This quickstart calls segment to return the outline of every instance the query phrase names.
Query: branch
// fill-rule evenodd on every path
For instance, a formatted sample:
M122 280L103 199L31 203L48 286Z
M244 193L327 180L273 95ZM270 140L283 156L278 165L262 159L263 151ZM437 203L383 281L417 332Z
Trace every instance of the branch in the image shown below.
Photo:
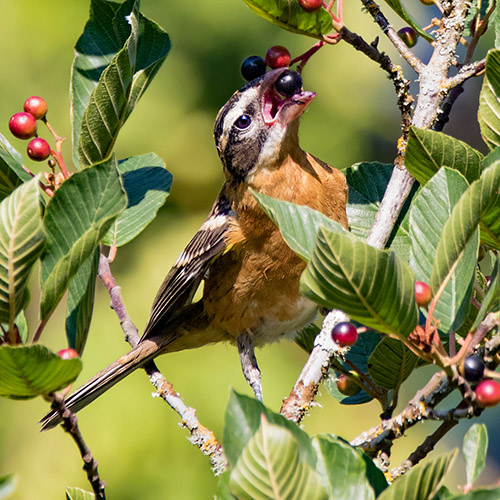
M151 382L157 390L157 396L162 398L174 410L178 413L181 418L182 426L188 429L191 435L190 442L198 447L204 455L208 456L213 470L216 475L222 474L227 467L227 463L222 446L217 440L214 434L200 423L197 419L195 409L186 406L173 387L160 372L152 360L146 364L144 368L149 377ZM121 289L117 284L111 272L108 258L101 252L98 273L111 298L111 305L119 320L127 342L134 348L139 341L138 330L129 316L122 299Z
M361 0L364 6L389 39L400 54L417 73L419 73L423 70L425 66L405 44L391 25L378 6L373 0Z
M79 450L84 463L83 469L86 471L88 479L92 487L96 500L105 500L105 483L100 479L98 471L98 464L84 440L78 427L76 414L71 411L66 407L63 396L59 394L54 394L49 396L51 400L51 408L58 413L62 420L62 425L65 431L71 435Z

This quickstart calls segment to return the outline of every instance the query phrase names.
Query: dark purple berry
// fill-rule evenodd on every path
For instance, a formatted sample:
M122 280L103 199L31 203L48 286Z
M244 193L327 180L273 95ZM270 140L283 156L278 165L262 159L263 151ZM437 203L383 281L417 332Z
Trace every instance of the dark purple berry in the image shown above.
M405 27L400 29L397 33L406 45L410 48L416 45L418 37L417 33L413 28L409 27Z
M303 84L301 76L297 72L289 70L286 70L275 83L275 87L277 91L281 94L286 97L290 97L300 92Z
M266 70L266 64L263 58L259 56L254 55L246 58L243 62L241 68L241 73L243 77L246 81L250 81L260 77L265 74Z
M475 382L479 381L483 378L484 374L485 366L483 360L475 355L473 355L466 358L465 359L461 368L463 375L467 381L471 382Z

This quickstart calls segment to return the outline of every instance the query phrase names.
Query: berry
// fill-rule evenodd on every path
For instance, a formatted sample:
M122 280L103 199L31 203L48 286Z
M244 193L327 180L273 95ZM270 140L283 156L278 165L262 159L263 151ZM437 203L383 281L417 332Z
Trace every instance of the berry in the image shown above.
M340 374L337 379L337 387L340 393L347 396L352 396L357 394L361 391L361 387L354 381L352 377L344 375L345 374Z
M478 382L483 378L485 367L483 360L477 356L473 355L464 359L463 363L460 367L460 370L467 381L472 382Z
M322 5L322 0L299 0L300 5L304 11L312 13L320 9Z
M280 46L272 46L267 52L265 59L266 64L271 68L274 69L283 67L287 67L290 63L291 59L290 53L286 47Z
M20 139L28 139L32 137L36 134L37 128L36 119L29 113L24 112L20 112L13 115L10 119L9 124L9 128L12 134L16 137Z
M414 29L410 27L405 27L400 29L397 33L406 45L410 48L416 45L418 37L418 35Z
M426 307L430 302L432 297L431 295L430 288L428 284L424 282L417 281L415 284L415 296L416 302L419 307Z
M77 351L72 348L67 348L65 349L59 350L57 353L61 359L66 360L72 359L80 357Z
M302 88L302 79L300 75L294 71L288 70L284 71L280 78L276 81L275 86L276 90L281 94L287 97L290 97L300 92Z
M334 326L332 330L332 338L335 343L342 347L347 346L351 346L355 344L358 336L356 328L354 325L348 322L341 322Z
M25 101L24 106L24 111L31 114L36 119L40 119L44 118L47 112L48 108L46 101L42 97L32 96Z
M435 1L433 0L420 0L420 2L424 5L428 6L435 5Z
M46 140L39 138L33 138L29 143L27 149L27 153L30 159L37 161L43 161L49 157L51 152L50 146Z
M482 381L475 389L476 394L476 398L479 405L483 407L487 407L494 406L500 402L500 385L495 381L491 379L487 379Z
M265 74L266 70L266 64L264 60L259 56L254 55L246 58L243 62L240 70L243 77L246 81L250 81L260 77Z

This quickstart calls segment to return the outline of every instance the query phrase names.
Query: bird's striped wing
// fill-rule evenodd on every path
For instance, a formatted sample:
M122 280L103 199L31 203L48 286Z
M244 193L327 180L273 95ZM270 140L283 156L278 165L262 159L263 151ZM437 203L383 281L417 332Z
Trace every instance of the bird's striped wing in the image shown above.
M163 326L174 318L183 306L191 302L192 298L205 274L209 265L215 257L224 252L227 247L227 237L235 219L230 204L225 197L221 194L215 202L209 215L205 221L181 254L163 282L154 300L148 322L141 340L153 336L158 326Z

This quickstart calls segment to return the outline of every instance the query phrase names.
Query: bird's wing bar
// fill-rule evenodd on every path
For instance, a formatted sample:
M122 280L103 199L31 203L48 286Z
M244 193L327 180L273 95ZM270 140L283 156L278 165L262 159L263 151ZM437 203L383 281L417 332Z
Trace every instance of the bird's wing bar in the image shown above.
M185 305L190 302L210 263L216 256L224 252L227 247L227 237L235 217L230 204L222 194L216 200L208 217L183 251L166 277L159 290L153 303L148 322L141 340L152 336L158 325L163 324L174 318L177 312Z

